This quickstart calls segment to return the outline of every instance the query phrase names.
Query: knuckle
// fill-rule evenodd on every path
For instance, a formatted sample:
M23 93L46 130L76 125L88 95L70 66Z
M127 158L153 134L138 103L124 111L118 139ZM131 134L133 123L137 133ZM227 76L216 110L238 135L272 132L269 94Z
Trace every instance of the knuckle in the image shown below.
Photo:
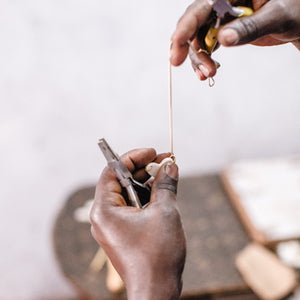
M177 188L176 183L160 182L158 182L154 184L155 189L160 190L164 190L169 191L174 194L176 195L177 193Z
M287 2L288 1L277 1L277 10L280 15L279 20L281 20L281 26L277 26L277 29L278 33L284 33L292 30L299 25L295 16L295 11L297 10L292 10L290 6Z
M166 174L162 174L164 175L158 181L154 181L153 186L154 189L160 190L164 190L169 191L176 195L177 193L177 187L178 181L175 179L170 177Z
M163 220L165 220L170 224L174 224L178 223L179 220L180 222L180 215L178 209L173 205L160 205L158 211L159 215L161 216Z
M107 216L106 209L105 211L105 206L98 203L94 203L91 209L90 214L90 221L93 227L96 229L103 227L102 224L106 224L109 220L109 219Z
M205 0L195 0L193 4L191 5L193 5L193 9L195 9L200 12L206 11L204 12L210 12L211 10L211 4L210 6L209 1Z
M196 0L196 1L188 6L185 11L184 15L190 14L194 14L195 8L195 6L197 6L199 1Z
M96 228L101 221L100 214L100 212L99 207L94 204L90 212L90 220L93 227Z
M241 37L240 42L246 42L249 40L254 40L258 38L259 36L258 28L255 21L250 17L245 17L238 20L241 26L239 26L238 31L239 32Z
M190 49L189 52L189 57L192 64L192 65L197 66L200 62L201 64L201 61L195 53L195 52Z
M94 205L91 210L90 214L91 230L92 235L97 242L101 243L106 240L107 233L109 225L109 219L105 213L104 213L102 208L97 205Z

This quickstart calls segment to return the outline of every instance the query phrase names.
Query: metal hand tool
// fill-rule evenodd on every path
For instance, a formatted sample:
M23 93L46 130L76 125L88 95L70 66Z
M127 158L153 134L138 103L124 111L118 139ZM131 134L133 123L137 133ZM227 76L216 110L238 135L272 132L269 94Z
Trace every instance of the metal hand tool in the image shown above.
M146 185L139 182L134 179L132 174L120 159L118 155L113 151L104 138L100 139L98 144L106 159L107 163L110 168L114 173L118 179L122 187L126 188L128 199L128 201L131 206L142 208L143 204L145 204L149 201L150 197L150 192L151 192L150 188ZM139 198L138 193L143 196L143 202L142 204Z
M253 12L252 8L240 6L235 7L230 4L228 0L209 0L212 6L214 11L216 12L217 18L216 22L214 26L210 28L205 38L205 41L206 49L210 55L212 53L217 43L217 35L219 28L221 24L221 20L225 17L226 14L229 14L234 17L238 17L238 18L251 15Z

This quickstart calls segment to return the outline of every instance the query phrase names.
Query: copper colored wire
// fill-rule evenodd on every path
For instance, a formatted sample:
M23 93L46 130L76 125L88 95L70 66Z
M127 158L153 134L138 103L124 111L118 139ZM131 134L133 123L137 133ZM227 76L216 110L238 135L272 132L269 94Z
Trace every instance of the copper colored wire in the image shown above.
M173 145L173 114L172 95L172 68L171 63L169 58L168 73L168 78L169 96L169 128L170 142L170 146L171 158L172 156L175 162L174 150ZM170 49L172 45L172 43L171 42Z

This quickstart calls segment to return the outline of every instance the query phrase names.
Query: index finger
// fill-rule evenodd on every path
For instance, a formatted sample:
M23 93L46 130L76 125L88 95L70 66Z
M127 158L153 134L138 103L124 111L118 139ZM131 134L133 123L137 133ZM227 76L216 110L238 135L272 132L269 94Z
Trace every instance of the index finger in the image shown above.
M152 148L143 148L139 149L135 149L128 152L121 156L121 160L129 170L132 174L135 171L144 167L149 163L153 161L156 157L156 151Z
M188 54L189 44L188 46L188 41L193 39L196 35L198 30L207 20L212 10L212 6L210 5L208 0L195 0L194 3L189 6L184 14L180 19L174 32L171 39L172 45L170 53L170 61L172 65L177 66L184 62Z
M126 202L121 194L122 190L121 186L117 178L113 172L110 168L106 167L103 171L96 187L95 201L102 204L107 203L113 206L125 206ZM152 161L156 158L156 151L151 148L145 148L141 149L137 149L130 151L125 154L121 156L121 160L131 173L138 169L143 168L147 164Z

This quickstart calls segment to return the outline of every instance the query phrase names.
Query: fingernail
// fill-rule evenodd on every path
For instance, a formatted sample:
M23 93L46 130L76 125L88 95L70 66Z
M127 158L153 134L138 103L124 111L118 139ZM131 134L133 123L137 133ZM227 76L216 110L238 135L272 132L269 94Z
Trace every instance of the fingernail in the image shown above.
M166 174L170 177L176 180L178 179L178 168L176 164L174 163L168 163L165 168Z
M228 45L234 45L238 43L239 39L239 37L237 31L231 28L227 28L222 31L222 35L223 39L227 46Z
M198 78L198 79L202 81L207 79L207 77L199 70L197 70L195 71Z
M201 70L196 70L195 72L199 80L202 80L202 77L200 76L203 76L201 72L199 71Z
M208 68L201 64L200 64L198 68L199 68L199 69L206 77L210 77L209 74L210 73L208 69Z

